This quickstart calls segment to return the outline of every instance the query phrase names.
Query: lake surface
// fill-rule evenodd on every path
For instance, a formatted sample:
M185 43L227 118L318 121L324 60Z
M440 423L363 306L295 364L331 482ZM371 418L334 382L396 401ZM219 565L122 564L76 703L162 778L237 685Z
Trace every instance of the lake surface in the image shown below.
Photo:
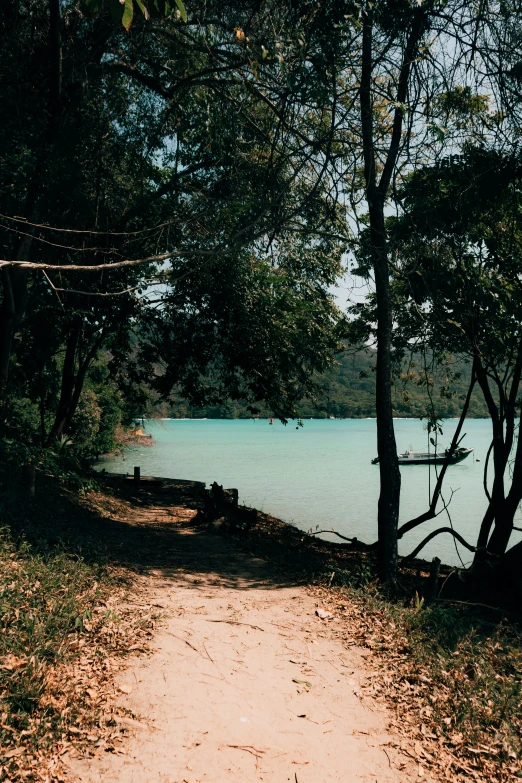
M114 472L133 472L133 465L140 465L142 474L205 481L208 487L214 480L225 486L238 488L240 501L269 513L304 530L332 528L345 535L356 536L366 542L374 541L377 533L376 517L379 488L379 469L370 462L376 455L376 420L307 420L298 429L291 421L286 427L276 421L270 426L267 420L148 420L144 429L154 437L154 447L128 447L123 456L100 461L99 467ZM475 545L478 528L486 506L483 486L483 467L491 436L490 420L469 420L465 426L466 437L462 444L474 448L475 452L462 463L448 468L443 493L446 500L455 489L449 510L454 527L471 543ZM414 465L402 467L401 522L425 512L429 504L429 485L433 488L435 477L434 467ZM415 450L427 451L428 435L421 421L400 419L394 422L399 453L405 451L412 445ZM437 555L446 563L461 565L452 536L444 534L431 541L421 554L425 559ZM450 523L444 514L411 532L400 542L400 554L407 554L432 530ZM444 425L444 434L439 440L439 449L449 445L458 420L447 420ZM457 544L463 563L470 563L472 553Z

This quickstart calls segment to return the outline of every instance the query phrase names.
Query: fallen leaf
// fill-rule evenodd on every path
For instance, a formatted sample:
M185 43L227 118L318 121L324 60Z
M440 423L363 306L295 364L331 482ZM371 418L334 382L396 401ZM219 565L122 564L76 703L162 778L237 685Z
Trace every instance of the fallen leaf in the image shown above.
M128 685L120 685L118 689L119 689L119 691L125 694L129 694L131 693L133 689L132 686Z
M18 657L14 655L7 655L4 661L0 668L10 671L16 670L21 668L27 664L27 659Z
M123 716L114 716L114 719L118 725L119 724L133 728L146 729L144 730L156 729L156 727L152 725L148 725L134 719Z
M316 610L316 615L321 619L329 619L333 617L332 613L324 609L320 608L319 608L317 609Z
M292 681L297 684L302 684L310 688L312 687L312 683L311 683L308 681L301 680L293 678Z
M24 748L19 747L6 752L1 752L1 755L5 758L9 759L23 754L24 750Z

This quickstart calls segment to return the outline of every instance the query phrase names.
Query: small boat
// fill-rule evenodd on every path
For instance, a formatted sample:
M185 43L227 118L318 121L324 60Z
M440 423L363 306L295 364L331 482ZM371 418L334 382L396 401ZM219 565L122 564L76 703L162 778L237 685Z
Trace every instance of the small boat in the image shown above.
M398 461L399 465L417 464L430 465L440 465L444 463L446 459L448 451L440 452L414 452L411 447L408 451L398 455ZM449 460L449 465L457 464L465 459L473 452L473 448L468 448L460 447L454 451ZM377 457L370 462L373 464L379 464L379 458Z

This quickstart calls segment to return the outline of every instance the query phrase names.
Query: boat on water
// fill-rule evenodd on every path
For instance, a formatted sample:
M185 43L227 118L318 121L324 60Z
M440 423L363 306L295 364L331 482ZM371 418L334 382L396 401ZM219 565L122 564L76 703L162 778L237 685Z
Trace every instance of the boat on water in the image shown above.
M398 455L398 461L399 465L416 464L440 465L444 463L447 457L448 450L441 452L416 452L411 448L407 451ZM450 465L461 463L465 459L473 452L473 448L468 448L460 447L455 450L448 460ZM379 458L377 457L371 461L374 465L379 463Z

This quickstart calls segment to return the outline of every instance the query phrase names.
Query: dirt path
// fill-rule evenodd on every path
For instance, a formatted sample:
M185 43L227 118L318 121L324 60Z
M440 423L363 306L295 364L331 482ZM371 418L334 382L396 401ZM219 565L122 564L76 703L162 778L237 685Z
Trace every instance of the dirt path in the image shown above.
M85 783L184 783L246 783L250 781L324 783L370 781L401 783L416 779L417 774L394 749L396 739L387 730L387 713L358 690L367 672L360 650L344 647L329 623L316 616L316 603L306 588L294 586L261 559L240 551L234 542L189 524L187 515L176 518L172 511L137 510L136 523L169 525L173 541L163 553L164 563L140 578L150 603L161 606L165 617L155 639L152 656L135 658L119 678L120 704L137 718L120 753L100 752L91 759L69 758L70 780Z

